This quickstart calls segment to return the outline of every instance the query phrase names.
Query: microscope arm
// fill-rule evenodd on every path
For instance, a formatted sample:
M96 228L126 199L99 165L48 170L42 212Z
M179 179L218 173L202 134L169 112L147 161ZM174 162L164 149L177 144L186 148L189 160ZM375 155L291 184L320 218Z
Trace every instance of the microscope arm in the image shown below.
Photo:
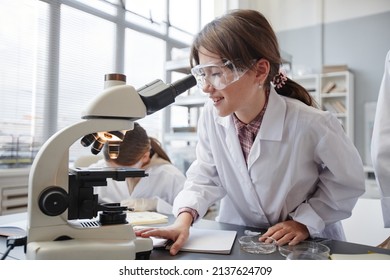
M179 80L171 84L165 84L160 80L156 80L136 90L131 85L119 85L107 88L99 97L92 102L83 114L83 119L98 118L119 118L135 120L142 118L166 107L173 103L177 96L196 85L196 78L190 74Z
M129 120L111 119L90 119L79 122L56 133L44 144L38 153L34 161L30 171L29 181L28 206L28 214L29 226L31 231L28 239L40 238L34 236L34 228L53 226L62 224L65 225L68 219L66 210L63 214L56 216L49 216L43 213L39 207L39 200L41 195L45 189L53 187L61 187L67 194L69 191L69 156L68 149L74 142L78 140L80 136L85 134L103 130L127 130L133 128L133 122Z

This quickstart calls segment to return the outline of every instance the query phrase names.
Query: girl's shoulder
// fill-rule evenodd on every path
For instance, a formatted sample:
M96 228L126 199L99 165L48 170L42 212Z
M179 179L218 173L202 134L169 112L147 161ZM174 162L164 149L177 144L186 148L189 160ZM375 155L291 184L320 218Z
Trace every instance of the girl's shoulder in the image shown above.
M284 98L286 102L288 111L292 113L298 113L304 118L325 119L329 119L332 115L331 113L312 106L309 106L300 101L299 100L287 97L284 97Z

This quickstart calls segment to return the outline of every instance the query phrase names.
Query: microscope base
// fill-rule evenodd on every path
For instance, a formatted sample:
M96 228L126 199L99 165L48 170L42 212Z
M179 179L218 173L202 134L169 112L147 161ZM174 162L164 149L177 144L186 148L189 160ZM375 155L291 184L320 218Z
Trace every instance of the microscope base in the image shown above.
M133 260L140 256L143 260L148 258L152 249L152 243L151 239L137 238L134 240L99 240L73 239L61 241L51 241L31 242L27 244L26 258L32 260Z

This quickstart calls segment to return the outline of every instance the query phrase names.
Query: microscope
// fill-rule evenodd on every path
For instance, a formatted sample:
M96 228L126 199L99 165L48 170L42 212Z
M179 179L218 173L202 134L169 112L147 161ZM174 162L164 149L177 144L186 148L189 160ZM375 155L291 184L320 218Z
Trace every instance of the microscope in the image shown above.
M133 122L166 107L175 101L175 97L196 85L196 80L191 74L172 84L165 84L160 80L156 80L137 90L133 87L126 84L126 77L121 74L107 74L105 78L105 86L103 92L92 101L83 113L81 121L57 132L46 141L38 153L31 167L28 186L28 214L26 259L46 260L59 259L63 260L76 259L94 260L101 259L148 259L153 248L152 239L137 237L134 232L132 226L126 219L126 207L122 207L119 203L101 204L93 190L95 186L105 186L107 177L116 180L123 180L127 177L140 177L147 176L143 170L132 168L107 168L103 169L69 168L69 147L80 138L86 142L85 147L99 138L109 142L115 131L133 130ZM119 151L113 151L114 156Z

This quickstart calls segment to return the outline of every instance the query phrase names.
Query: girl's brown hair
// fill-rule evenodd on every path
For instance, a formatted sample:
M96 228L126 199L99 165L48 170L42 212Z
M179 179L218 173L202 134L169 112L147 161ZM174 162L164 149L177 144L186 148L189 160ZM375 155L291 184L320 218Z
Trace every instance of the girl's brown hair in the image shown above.
M148 136L144 128L139 125L138 123L134 123L134 127L133 130L126 131L123 139L119 146L119 156L115 159L111 159L109 155L108 147L108 143L105 144L103 153L106 161L110 161L118 165L127 166L133 165L139 161L146 152L150 150L152 157L156 153L160 157L171 163L170 159L166 153L162 148L160 143L157 139Z
M264 85L265 89L269 90L270 84L274 77L279 74L279 69L282 62L277 38L271 26L265 17L259 11L240 9L234 10L221 17L217 18L205 26L198 34L195 38L191 48L190 58L191 68L195 65L199 64L199 49L202 47L213 53L220 55L221 59L226 59L232 61L238 69L243 69L250 68L254 59L265 59L269 61L270 65L270 72ZM316 107L315 101L307 91L301 86L289 78L283 87L274 89L278 92L278 94L297 99L310 106Z

